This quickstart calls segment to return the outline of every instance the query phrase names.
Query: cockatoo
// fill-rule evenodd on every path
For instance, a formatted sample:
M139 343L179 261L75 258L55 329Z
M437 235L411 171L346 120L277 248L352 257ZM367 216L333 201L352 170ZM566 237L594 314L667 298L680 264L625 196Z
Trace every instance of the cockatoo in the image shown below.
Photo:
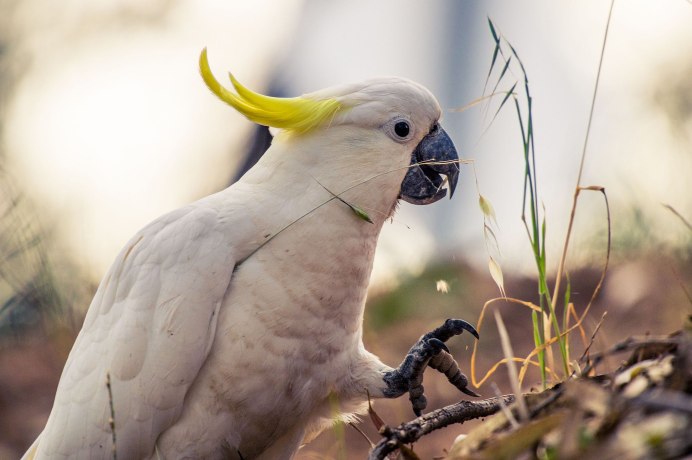
M45 428L26 454L26 459L165 458L291 459L302 444L338 418L361 410L369 398L394 398L409 392L415 414L426 408L421 381L426 366L437 369L462 391L474 395L443 342L465 330L478 337L474 327L461 320L450 320L420 339L397 368L391 368L363 347L362 336L364 305L378 237L384 222L392 216L400 199L417 204L434 203L455 190L459 172L456 148L440 125L441 107L427 88L403 78L381 78L319 91L296 98L272 98L253 92L230 76L235 93L218 83L210 69L205 48L200 57L201 75L212 92L251 121L277 129L270 148L255 166L231 187L160 217L141 230L126 244L101 282L62 373L52 410ZM334 401L338 401L339 415L335 416Z

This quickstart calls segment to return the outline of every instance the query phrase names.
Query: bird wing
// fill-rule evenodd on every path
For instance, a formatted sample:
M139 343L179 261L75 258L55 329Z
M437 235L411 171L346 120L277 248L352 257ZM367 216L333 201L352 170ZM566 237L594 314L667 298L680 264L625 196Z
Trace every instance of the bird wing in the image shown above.
M158 435L178 418L187 391L205 360L213 341L219 308L229 286L236 260L232 243L224 233L216 209L198 204L182 208L161 217L136 234L121 252L100 285L88 311L83 327L69 356L58 387L54 407L39 443L38 458L44 454L74 458L111 458L113 430L108 420L114 414L117 454L121 458L139 458L152 455ZM107 375L110 379L110 389L106 386Z

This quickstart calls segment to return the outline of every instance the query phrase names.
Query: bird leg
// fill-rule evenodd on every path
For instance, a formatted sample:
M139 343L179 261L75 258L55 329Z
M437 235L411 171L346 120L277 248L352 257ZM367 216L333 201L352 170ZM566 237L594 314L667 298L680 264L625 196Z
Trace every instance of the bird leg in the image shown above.
M384 390L384 396L388 398L396 398L407 392L416 416L420 416L427 404L422 383L425 367L430 367L444 374L453 385L461 391L468 395L478 397L479 395L467 388L468 382L467 378L459 369L458 365L450 353L444 342L456 335L460 334L465 330L479 339L478 333L472 325L460 319L447 319L443 325L424 335L413 346L397 369L385 373L383 378L388 387Z

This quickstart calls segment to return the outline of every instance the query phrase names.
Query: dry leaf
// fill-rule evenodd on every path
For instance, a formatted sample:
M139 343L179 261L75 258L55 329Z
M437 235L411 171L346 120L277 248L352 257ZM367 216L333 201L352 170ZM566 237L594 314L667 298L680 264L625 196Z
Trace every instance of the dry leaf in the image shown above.
M496 224L496 218L494 209L490 202L482 195L479 194L479 205L483 214Z
M489 259L489 269L491 276L496 284L500 290L502 297L506 297L504 286L503 275L501 268L497 262L491 256Z

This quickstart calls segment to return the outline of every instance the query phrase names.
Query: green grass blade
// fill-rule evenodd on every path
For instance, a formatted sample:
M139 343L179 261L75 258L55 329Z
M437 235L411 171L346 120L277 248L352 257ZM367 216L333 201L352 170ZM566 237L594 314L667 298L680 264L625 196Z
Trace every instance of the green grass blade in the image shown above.
M500 112L506 102L510 97L514 95L514 91L516 87L517 83L515 82L513 86L508 90L495 113L490 122L490 124L492 124Z
M508 69L512 61L512 57L510 57L505 63L495 84L491 92L491 93L495 93L502 80Z
M488 83L496 62L498 55L500 51L500 39L490 18L488 16L488 22L490 30L495 42L495 47L494 49L490 66L486 79L483 90L483 94L485 94Z
M539 323L538 315L536 311L532 310L533 335L535 347L540 347L543 345L542 334L542 329ZM545 361L545 349L538 351L537 356L541 377L541 382L543 387L545 388L547 383L547 377Z
M344 203L348 205L357 217L371 224L373 224L372 220L366 211L359 207L355 205L346 202L342 200Z
M515 49L512 45L511 43L507 42L507 44L510 48L512 52L512 53L516 58L520 66L522 72L525 78L525 83L528 87L528 80L524 65Z
M566 273L566 277L567 283L565 288L565 292L563 302L564 307L563 316L563 330L567 330L569 321L569 304L571 300L571 280L568 273Z
M493 23L489 16L488 18L487 16L488 22L488 23L491 33L496 44L499 44L500 40L499 36L497 33Z

